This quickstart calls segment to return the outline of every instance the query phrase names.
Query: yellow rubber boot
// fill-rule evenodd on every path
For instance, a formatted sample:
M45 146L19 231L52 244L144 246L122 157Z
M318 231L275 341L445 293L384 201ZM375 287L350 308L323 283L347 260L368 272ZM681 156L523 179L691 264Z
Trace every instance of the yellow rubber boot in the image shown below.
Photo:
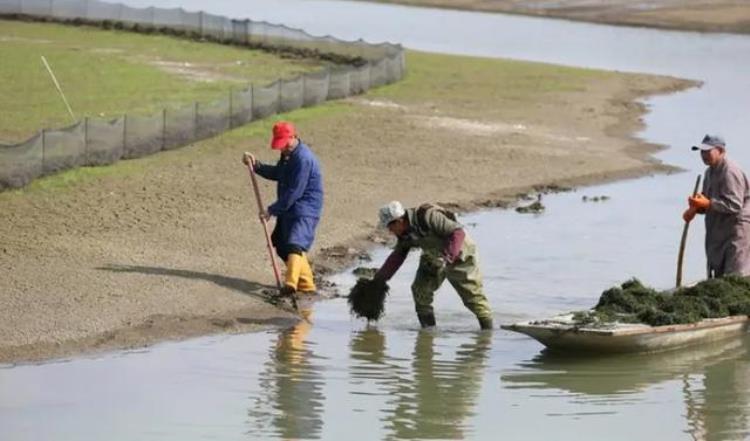
M302 255L291 253L287 256L286 264L285 287L293 292L297 291L301 273L306 262L306 259Z
M301 270L299 278L298 289L300 292L304 292L309 293L316 291L316 287L314 281L313 273L309 262L306 255L303 254L302 257L303 261L301 265Z

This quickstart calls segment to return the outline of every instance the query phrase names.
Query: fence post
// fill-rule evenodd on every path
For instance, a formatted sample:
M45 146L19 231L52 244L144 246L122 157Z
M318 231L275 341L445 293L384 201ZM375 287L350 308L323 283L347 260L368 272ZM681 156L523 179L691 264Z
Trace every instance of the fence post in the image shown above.
M84 149L85 165L90 165L89 162L89 156L88 135L88 130L89 120L88 116L84 116Z
M326 95L324 99L324 101L328 101L331 93L331 71L330 67L327 67L326 70L326 83L327 81Z
M233 91L231 87L229 89L228 116L229 118L229 129L231 130L233 127Z
M307 81L306 83L307 74L305 73L303 74L302 75L302 103L301 107L306 107L306 95Z
M40 175L44 175L45 170L46 142L46 129L42 129L41 135L42 137L42 158L41 171Z
M283 80L281 79L280 78L277 82L278 86L278 94L277 105L276 114L281 113L282 109L282 84Z
M250 116L248 121L247 122L253 121L255 119L254 108L254 88L253 83L250 83L249 87L250 91Z
M166 150L167 144L166 139L167 141L167 127L166 123L167 119L167 109L163 107L162 117L163 115L162 134L162 150Z
M194 102L194 124L193 137L193 141L197 140L198 136L199 108L199 104L196 100L196 102Z
M127 114L123 114L123 133L122 152L122 156L124 157L127 150Z

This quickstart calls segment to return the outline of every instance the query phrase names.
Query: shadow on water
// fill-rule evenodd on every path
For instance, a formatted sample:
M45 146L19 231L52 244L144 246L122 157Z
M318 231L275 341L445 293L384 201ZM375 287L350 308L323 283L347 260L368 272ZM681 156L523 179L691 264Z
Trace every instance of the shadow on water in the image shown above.
M571 394L581 403L591 403L610 404L632 400L635 394L664 383L673 382L681 394L687 433L695 440L747 439L750 434L749 420L750 406L750 335L743 338L731 338L711 345L657 353L581 357L580 355L543 351L531 360L517 364L517 368L500 375L506 389L517 389L561 391Z
M190 270L160 267L133 265L120 265L112 264L95 268L99 270L121 273L139 273L149 275L166 276L209 281L219 286L233 290L258 299L268 303L273 303L273 298L263 292L266 291L275 292L276 286L260 284L243 279L216 274Z

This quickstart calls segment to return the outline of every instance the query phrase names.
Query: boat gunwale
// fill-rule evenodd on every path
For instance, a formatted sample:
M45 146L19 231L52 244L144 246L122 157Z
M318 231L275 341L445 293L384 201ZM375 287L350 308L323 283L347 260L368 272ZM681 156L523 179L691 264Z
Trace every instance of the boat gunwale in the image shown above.
M581 327L572 324L568 325L562 323L540 324L533 324L542 321L537 320L506 325L501 325L501 329L516 331L524 333L524 330L536 330L555 331L559 333L577 333L585 335L606 336L614 337L625 336L633 336L645 334L653 334L676 333L687 332L721 327L744 322L750 321L750 316L744 315L739 315L719 318L713 318L705 319L695 323L657 326L651 326L640 324L633 324L634 326L630 328L626 327L618 329L601 329Z

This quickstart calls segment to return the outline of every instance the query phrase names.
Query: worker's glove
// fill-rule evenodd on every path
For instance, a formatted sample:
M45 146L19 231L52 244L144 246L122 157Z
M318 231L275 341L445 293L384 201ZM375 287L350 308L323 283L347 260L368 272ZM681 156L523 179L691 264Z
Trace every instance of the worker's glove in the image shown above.
M694 196L688 198L689 207L695 209L699 213L705 213L709 209L711 204L711 200L700 193L699 193Z
M688 223L692 221L696 214L696 210L692 208L687 208L684 212L682 216L683 220Z

